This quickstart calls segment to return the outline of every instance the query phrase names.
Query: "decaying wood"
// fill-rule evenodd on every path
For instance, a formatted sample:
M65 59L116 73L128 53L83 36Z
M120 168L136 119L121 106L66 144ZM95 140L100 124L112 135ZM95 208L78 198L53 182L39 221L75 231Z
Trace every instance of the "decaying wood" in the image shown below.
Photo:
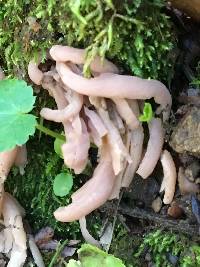
M167 216L163 215L156 214L153 212L138 208L137 207L131 208L123 204L121 204L119 208L119 212L125 215L131 216L131 217L150 221L156 223L157 225L158 223L160 228L173 230L177 232L180 232L196 238L194 239L200 240L199 231L199 226L197 225L193 225L189 224L188 220L179 220L169 219Z

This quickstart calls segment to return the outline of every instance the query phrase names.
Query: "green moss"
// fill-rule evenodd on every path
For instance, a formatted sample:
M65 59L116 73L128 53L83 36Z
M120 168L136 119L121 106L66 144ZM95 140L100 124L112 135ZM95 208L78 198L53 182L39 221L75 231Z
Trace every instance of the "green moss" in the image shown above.
M154 266L159 267L171 267L175 266L186 267L195 267L200 266L200 246L196 243L184 235L171 232L159 231L161 230L153 231L142 237L140 234L136 235L137 234L133 235L127 232L121 224L118 224L115 230L110 250L110 254L111 253L118 257L122 259L127 267L137 267L146 266L145 259L146 254L148 253ZM172 265L169 260L169 255L177 257L177 265Z
M109 253L111 253L122 260L125 263L126 267L140 267L143 265L138 265L141 261L133 256L133 252L137 250L143 240L142 236L140 235L130 235L123 226L119 223L118 225L117 223L114 231L113 238L110 249Z
M6 189L14 195L25 209L27 214L26 218L30 224L34 232L45 226L50 226L54 228L58 236L70 238L74 238L79 237L79 226L77 222L71 223L60 223L55 220L53 213L59 206L63 206L70 202L70 195L66 197L60 198L56 197L53 192L53 183L54 177L64 169L63 162L53 150L53 139L49 139L43 135L40 140L37 134L27 145L28 153L28 160L29 162L25 170L25 174L23 176L19 174L18 168L13 168L8 178L6 185ZM73 187L72 192L77 189L79 182L77 178Z
M184 267L196 267L200 266L200 246L198 245L192 245L194 246L190 247L186 255L182 258L181 262L181 266Z
M152 0L118 1L106 0L102 1L82 0L63 0L59 1L55 0L46 0L23 1L4 0L0 2L0 53L1 59L8 74L22 76L26 76L27 64L30 58L37 56L39 50L44 57L46 49L55 44L61 43L81 47L87 47L87 59L84 71L88 73L88 66L92 58L97 54L111 58L129 72L133 74L145 77L157 78L168 80L172 74L173 64L169 53L174 44L173 31L168 17L162 11L164 0Z
M199 61L196 68L195 73L195 77L191 83L192 86L195 86L195 88L200 89L200 61Z
M173 267L174 265L170 263L169 259L169 255L173 256L177 256L178 261L176 266L187 267L195 267L200 266L200 246L183 235L179 234L180 235L170 232L165 232L158 230L150 233L145 236L143 241L138 250L133 257L137 259L142 257L144 251L150 253L151 258L156 267Z

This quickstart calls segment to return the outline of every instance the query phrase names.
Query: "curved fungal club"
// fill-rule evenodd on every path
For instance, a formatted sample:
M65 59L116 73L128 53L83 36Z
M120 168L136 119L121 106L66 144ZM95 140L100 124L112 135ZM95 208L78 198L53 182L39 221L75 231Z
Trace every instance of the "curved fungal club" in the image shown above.
M66 137L67 142L62 146L65 164L70 168L74 169L75 173L81 173L84 169L88 160L88 152L91 142L95 143L99 150L99 163L95 170L91 179L72 195L72 203L65 207L61 207L54 212L56 219L63 222L69 222L83 218L88 214L103 204L109 199L118 197L121 187L128 187L136 172L143 178L147 178L153 171L161 155L164 141L164 134L161 117L154 118L148 123L149 133L149 139L145 153L143 153L143 142L144 136L143 127L138 118L140 113L139 107L144 100L153 98L158 105L157 114L162 112L164 118L169 115L172 102L171 96L165 85L156 80L148 80L133 76L124 75L120 75L116 66L107 60L102 63L99 57L96 57L90 65L92 76L91 78L84 78L82 72L82 64L84 64L85 50L65 46L55 45L50 50L50 54L55 63L52 67L51 71L43 73L38 69L38 64L33 64L31 60L29 67L29 76L35 84L40 84L54 98L57 105L57 110L52 110L48 108L41 109L41 115L46 119L62 123ZM164 182L165 186L161 188L166 191L165 202L168 203L172 201L173 196L168 196L167 185L168 181L172 185L168 171L173 161L167 152L163 152L161 161L163 165L165 175Z

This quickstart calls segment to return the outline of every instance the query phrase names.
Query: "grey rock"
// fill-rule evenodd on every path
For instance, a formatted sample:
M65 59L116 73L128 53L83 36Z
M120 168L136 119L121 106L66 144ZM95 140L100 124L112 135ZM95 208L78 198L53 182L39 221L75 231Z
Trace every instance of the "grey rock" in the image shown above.
M160 197L156 197L158 198L154 199L151 206L155 213L156 212L157 213L161 210L162 206L162 201Z
M179 153L183 153L187 152L198 157L200 156L200 108L194 107L183 117L183 118L178 124L174 130L171 136L170 144L173 149L177 152Z

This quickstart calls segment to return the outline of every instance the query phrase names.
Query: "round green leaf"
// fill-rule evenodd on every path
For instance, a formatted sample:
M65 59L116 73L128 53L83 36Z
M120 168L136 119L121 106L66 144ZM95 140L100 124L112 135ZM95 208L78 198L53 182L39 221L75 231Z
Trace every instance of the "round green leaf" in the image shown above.
M0 134L0 151L4 151L9 150L13 148L17 145L22 145L28 141L29 136L34 134L35 130L36 122L36 117L30 114L25 114L32 110L35 102L35 97L33 96L33 92L32 87L27 85L25 81L21 80L13 79L9 79L5 80L0 80L0 123L1 127Z
M54 150L60 157L61 158L63 159L63 154L61 148L61 146L67 141L62 140L58 138L56 138L54 142Z
M53 190L55 195L58 196L62 197L67 195L70 191L73 185L73 178L71 174L69 173L60 173L55 177L53 185Z

